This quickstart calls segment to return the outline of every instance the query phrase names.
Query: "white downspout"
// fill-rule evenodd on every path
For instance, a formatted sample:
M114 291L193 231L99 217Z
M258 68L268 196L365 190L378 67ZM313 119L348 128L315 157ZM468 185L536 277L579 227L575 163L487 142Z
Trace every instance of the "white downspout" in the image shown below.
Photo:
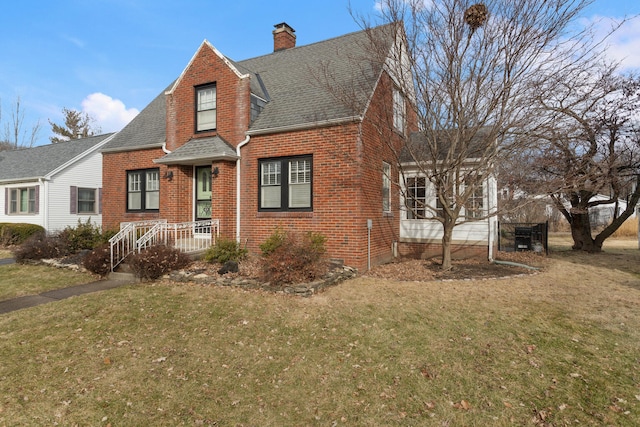
M240 228L241 220L240 222L241 202L240 192L241 190L241 164L240 151L243 146L250 142L250 137L248 134L245 139L238 144L236 148L236 153L237 157L236 164L236 214L236 240L239 244L240 240Z

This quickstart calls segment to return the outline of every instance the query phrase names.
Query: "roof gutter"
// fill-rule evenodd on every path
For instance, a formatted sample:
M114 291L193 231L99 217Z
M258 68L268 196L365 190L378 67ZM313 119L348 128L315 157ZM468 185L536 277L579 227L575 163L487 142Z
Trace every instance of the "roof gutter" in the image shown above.
M308 123L289 125L269 128L250 130L245 133L249 136L253 136L295 131L311 129L321 127L326 127L344 124L361 122L364 118L357 116L353 116L335 119L330 119L314 122L306 122Z
M241 190L241 158L240 151L242 147L249 143L251 137L247 132L246 138L237 145L236 150L237 157L236 162L236 203L236 240L239 244L241 233L240 235L241 220L241 198L240 194Z

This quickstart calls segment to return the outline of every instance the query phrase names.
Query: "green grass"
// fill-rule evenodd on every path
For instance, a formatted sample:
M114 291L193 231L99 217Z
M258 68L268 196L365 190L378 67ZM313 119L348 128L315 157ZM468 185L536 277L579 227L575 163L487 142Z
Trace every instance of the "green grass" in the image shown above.
M50 290L86 283L97 280L91 274L75 272L65 269L58 269L43 265L31 265L11 264L0 266L0 301L21 296L38 294Z
M629 274L558 260L544 273L505 280L413 283L392 282L362 278L349 281L309 299L224 288L172 283L140 284L77 297L0 316L0 425L228 425L266 426L301 425L493 425L604 425L631 426L640 424L640 281Z

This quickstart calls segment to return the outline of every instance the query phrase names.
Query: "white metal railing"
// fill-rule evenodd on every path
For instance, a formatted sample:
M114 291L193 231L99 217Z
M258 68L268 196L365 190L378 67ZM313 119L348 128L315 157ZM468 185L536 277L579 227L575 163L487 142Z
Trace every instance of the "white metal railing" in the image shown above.
M145 235L149 229L153 228L157 223L166 223L166 220L153 220L148 221L124 222L120 224L120 231L109 240L111 256L111 271L113 271L128 255L136 250L137 246L137 241L139 237Z
M122 223L120 231L110 239L111 253L111 268L112 272L131 252L139 252L151 246L161 244L174 247L184 253L194 253L208 249L216 240L219 236L219 220L213 220L195 221L170 224L165 220L157 220L155 221L145 221Z

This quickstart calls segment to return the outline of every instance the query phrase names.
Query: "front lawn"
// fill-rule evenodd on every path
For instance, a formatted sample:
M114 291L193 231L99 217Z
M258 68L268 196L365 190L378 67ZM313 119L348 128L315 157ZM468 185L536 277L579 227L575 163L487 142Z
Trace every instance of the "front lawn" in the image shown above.
M362 277L341 284L309 299L232 288L162 282L132 285L0 315L0 425L216 425L220 426L347 425L556 425L640 425L640 280L637 275L599 265L585 253L582 260L554 258L541 274L476 281L404 282ZM629 252L631 262L637 261L637 253Z
M27 295L33 295L50 290L62 288L75 285L88 283L99 279L88 273L75 272L68 269L59 269L44 265L34 265L11 264L0 266L0 301Z

